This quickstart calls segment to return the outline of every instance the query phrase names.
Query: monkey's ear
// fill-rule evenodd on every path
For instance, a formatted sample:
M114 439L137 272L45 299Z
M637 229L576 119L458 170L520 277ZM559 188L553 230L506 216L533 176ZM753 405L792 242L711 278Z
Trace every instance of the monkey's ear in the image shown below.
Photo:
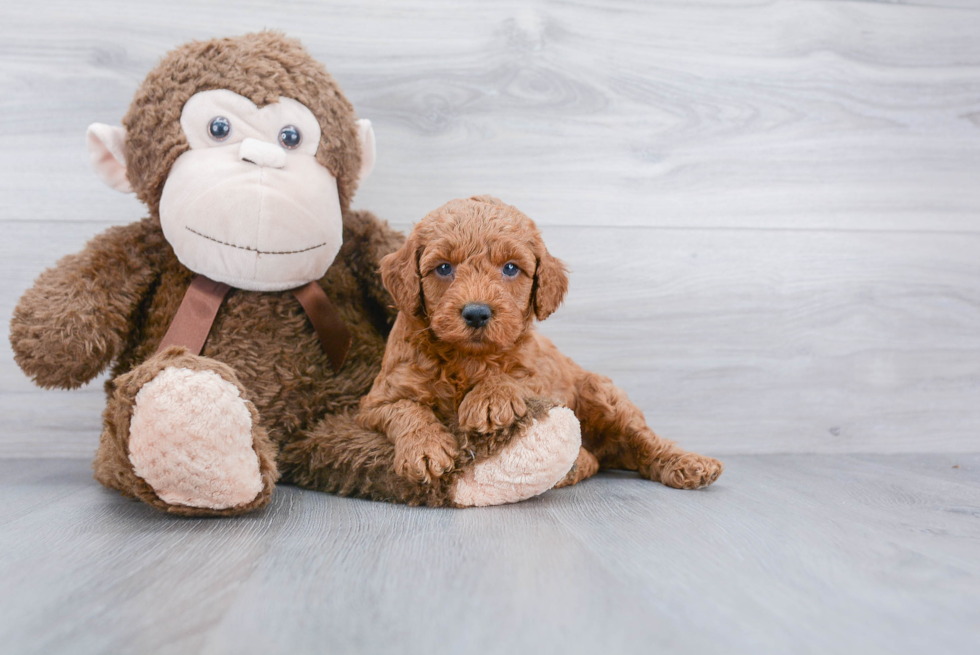
M86 134L86 139L92 165L97 175L109 186L118 191L130 194L133 190L126 176L125 147L125 130L121 127L95 123L88 127Z
M563 262L550 254L542 244L534 277L534 290L533 299L535 314L538 320L544 320L560 306L567 292L568 282L567 268Z
M380 263L380 270L383 284L391 295L398 309L402 312L412 315L420 315L422 310L421 287L421 279L418 264L418 247L416 241L410 236L399 250L384 257Z
M357 122L358 135L361 153L361 165L358 176L358 183L362 183L369 176L373 169L376 157L376 146L374 133L370 120L366 119L359 119Z

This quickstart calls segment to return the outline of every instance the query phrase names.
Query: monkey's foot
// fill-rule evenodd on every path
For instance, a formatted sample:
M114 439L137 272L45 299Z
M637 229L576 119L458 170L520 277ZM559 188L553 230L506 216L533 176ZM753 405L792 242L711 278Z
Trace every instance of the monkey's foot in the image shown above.
M169 366L144 385L136 395L130 428L129 457L135 473L149 485L160 499L172 505L219 510L241 506L252 502L264 490L258 457L253 446L253 419L247 403L240 395L238 387L212 371Z
M580 425L573 412L566 407L553 407L544 418L534 420L524 433L516 438L491 457L466 470L456 481L451 493L453 502L459 506L487 506L517 502L540 494L550 489L565 477L578 457L581 444Z

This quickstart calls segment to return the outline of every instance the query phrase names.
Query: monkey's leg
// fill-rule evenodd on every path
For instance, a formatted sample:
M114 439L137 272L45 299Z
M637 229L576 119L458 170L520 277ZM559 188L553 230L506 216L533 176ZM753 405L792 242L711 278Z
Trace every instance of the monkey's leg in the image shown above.
M413 481L394 473L394 445L385 434L361 427L350 412L327 416L310 431L299 436L282 447L277 461L284 482L310 489L347 496L413 505L451 506L450 490L454 477L453 471L426 483Z
M527 399L527 414L507 429L512 435L505 444L490 449L487 455L465 470L457 480L453 496L455 504L463 506L479 506L496 505L515 502L536 496L556 486L567 477L581 451L581 432L579 422L571 410L540 399Z
M578 385L578 400L576 413L582 425L584 447L594 453L603 468L614 468L638 471L643 476L671 487L685 489L696 489L710 485L719 477L724 465L718 460L685 451L673 442L658 436L649 428L640 409L629 400L625 392L614 385L608 378L587 372Z
M413 482L394 473L394 446L384 434L359 427L352 414L329 415L309 433L283 447L278 460L284 481L308 488L349 496L416 505L463 507L493 505L520 501L547 491L563 478L575 461L581 441L578 423L571 411L546 402L529 400L527 416L493 435L459 434L460 450L454 470L429 483Z
M234 515L260 508L269 502L278 475L275 463L275 447L260 424L259 415L230 367L211 359L188 354L183 347L171 347L110 382L112 393L104 413L104 429L94 465L96 479L103 484L165 511L183 515Z

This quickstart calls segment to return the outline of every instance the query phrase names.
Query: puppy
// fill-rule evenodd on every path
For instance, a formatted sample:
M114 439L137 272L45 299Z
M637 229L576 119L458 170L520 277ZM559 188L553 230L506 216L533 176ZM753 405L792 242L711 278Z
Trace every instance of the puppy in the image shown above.
M359 419L365 427L385 432L394 444L396 474L428 483L451 470L459 448L453 429L489 434L508 426L528 412L526 399L547 398L571 408L582 426L582 447L575 465L559 486L575 483L594 474L600 467L638 471L644 477L676 488L693 489L712 484L724 467L718 460L687 452L657 435L648 427L640 410L607 378L584 370L533 328L534 319L544 320L560 306L569 284L565 265L548 252L533 221L517 209L487 195L450 202L420 220L402 248L381 261L382 279L400 311L389 338L381 371L368 395L362 399Z

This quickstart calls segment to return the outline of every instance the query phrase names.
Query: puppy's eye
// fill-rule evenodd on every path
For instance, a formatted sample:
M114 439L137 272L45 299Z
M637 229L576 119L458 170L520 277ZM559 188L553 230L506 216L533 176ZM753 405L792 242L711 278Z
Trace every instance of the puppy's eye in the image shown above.
M513 277L517 276L520 272L520 268L513 262L509 262L503 266L502 269L503 274L508 277Z
M231 130L231 125L229 119L219 116L211 119L208 128L209 135L216 141L222 141L228 138Z
M301 135L299 131L295 126L290 125L283 128L282 129L279 134L279 140L282 146L287 149L295 149L301 144Z
M437 275L441 277L447 277L451 276L453 272L453 268L451 264L447 263L443 263L434 268L434 270Z

